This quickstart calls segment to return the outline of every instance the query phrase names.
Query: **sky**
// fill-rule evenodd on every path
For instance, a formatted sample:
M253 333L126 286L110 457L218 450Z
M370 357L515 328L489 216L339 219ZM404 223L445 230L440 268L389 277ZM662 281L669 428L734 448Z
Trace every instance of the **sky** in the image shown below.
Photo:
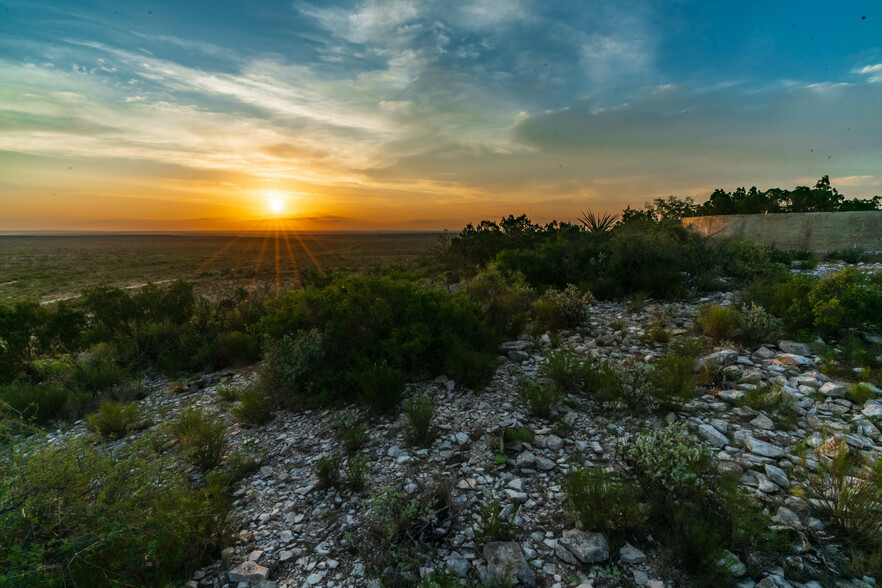
M582 211L613 212L670 194L702 201L716 188L812 186L823 174L848 198L882 195L882 2L841 1L490 0L234 1L3 0L0 4L0 231L69 230L148 231L195 230L247 230L277 216L304 230L460 230L466 223L524 213L536 222L577 219Z

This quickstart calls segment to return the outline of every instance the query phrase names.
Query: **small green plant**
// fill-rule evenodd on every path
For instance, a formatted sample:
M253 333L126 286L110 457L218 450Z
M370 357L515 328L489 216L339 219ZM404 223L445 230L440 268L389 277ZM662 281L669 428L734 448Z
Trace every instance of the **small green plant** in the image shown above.
M335 453L330 456L323 456L316 461L314 469L318 482L318 487L321 489L338 486L340 482L340 470L342 459L339 453Z
M572 350L566 348L549 353L542 365L540 367L540 374L548 379L560 392L570 392L575 390L579 385L581 381L582 375L581 363Z
M847 393L849 400L855 404L862 405L868 400L876 396L876 391L872 386L864 382L863 382L852 385L849 389Z
M672 335L670 330L659 324L656 324L649 328L645 333L643 338L645 342L664 344L669 342Z
M216 388L216 393L223 401L228 402L235 402L238 398L238 390L232 386L221 385Z
M365 425L361 421L350 426L344 426L340 435L340 439L346 451L352 453L360 449L367 444L369 439Z
M86 421L89 429L104 439L116 439L121 437L133 428L138 418L138 406L133 403L124 403L111 401L101 405L96 413L87 417Z
M738 334L741 327L741 316L738 310L730 306L722 306L714 304L710 304L704 306L699 309L699 313L696 319L696 325L700 332L714 340L718 341L723 340L734 340Z
M504 429L503 434L503 440L506 442L532 443L534 439L534 433L529 428L523 427L513 428L515 427L509 427Z
M610 321L609 326L614 332L622 331L625 327L625 322L619 319L615 319L617 320Z
M258 382L250 385L240 390L238 394L238 400L231 409L231 414L240 422L251 425L258 425L271 421L275 413L272 398L265 392L263 383Z
M652 384L652 394L656 401L665 409L676 408L697 395L696 383L696 376L693 370L696 356L700 353L701 345L699 341L692 339L686 339L678 342L670 346L666 352L656 360L651 378Z
M601 467L584 468L572 467L565 477L562 486L572 513L582 524L585 529L607 534L614 543L623 543L625 538L646 519L646 514L640 503L638 489L623 481L621 477L613 472L608 472Z
M442 529L451 516L449 487L444 483L437 483L432 486L421 488L411 494L393 486L386 486L365 501L367 509L366 523L361 532L352 539L370 575L383 575L386 586L399 587L412 586L418 583L421 553L446 534Z
M425 447L430 446L437 436L437 433L432 424L435 412L434 407L431 402L427 397L421 397L415 400L404 403L404 411L407 418L407 424L408 438L411 443L418 446Z
M522 380L519 384L519 394L522 400L528 407L531 414L541 418L547 418L551 416L559 397L558 391L552 386L546 382L542 381Z
M345 482L347 487L354 492L359 492L363 490L365 486L365 478L370 469L370 462L367 455L361 453L352 456L347 460L344 471L345 477Z
M630 313L638 313L642 311L645 305L648 296L647 292L634 292L629 296L627 306Z
M503 510L499 500L494 500L479 507L479 529L475 535L476 540L481 543L496 541L512 541L516 534L517 528L514 522L519 505L516 505L507 516L503 516Z
M737 403L742 406L747 406L756 410L762 410L769 413L772 417L785 423L794 423L799 416L795 407L795 401L791 395L785 391L779 383L771 385L763 385L746 391L744 395Z
M182 447L185 455L192 464L202 471L206 472L220 465L227 449L227 427L223 422L210 418L198 409L190 409L179 416L177 420L170 425L170 432Z

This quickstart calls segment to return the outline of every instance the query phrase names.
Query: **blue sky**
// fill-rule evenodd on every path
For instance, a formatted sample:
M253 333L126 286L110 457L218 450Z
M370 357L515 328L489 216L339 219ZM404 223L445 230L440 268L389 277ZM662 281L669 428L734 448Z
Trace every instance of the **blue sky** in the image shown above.
M0 230L68 228L128 230L229 227L267 215L269 199L283 200L286 214L311 228L459 228L466 222L525 212L536 220L575 219L582 210L613 211L667 194L704 199L715 187L794 187L829 173L834 186L851 198L882 194L882 6L877 2L535 2L519 0L311 2L7 2L0 6L0 206Z

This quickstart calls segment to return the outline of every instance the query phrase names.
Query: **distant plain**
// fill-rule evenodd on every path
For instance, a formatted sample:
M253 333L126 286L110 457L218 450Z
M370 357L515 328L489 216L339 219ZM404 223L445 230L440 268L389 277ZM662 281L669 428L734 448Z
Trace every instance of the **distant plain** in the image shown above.
M77 297L85 287L101 284L133 289L148 282L161 283L182 278L193 284L197 293L212 296L228 294L240 286L279 289L296 287L307 272L355 272L379 265L407 264L426 254L438 241L439 233L392 233L384 234L283 232L279 231L238 236L210 235L144 235L0 236L0 304L26 298L45 303Z

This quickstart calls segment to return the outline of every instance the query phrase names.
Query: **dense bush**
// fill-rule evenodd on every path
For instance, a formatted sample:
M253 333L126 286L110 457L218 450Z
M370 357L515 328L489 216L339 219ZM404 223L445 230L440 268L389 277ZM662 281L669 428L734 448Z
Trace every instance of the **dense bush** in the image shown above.
M701 307L695 321L696 327L705 335L716 341L726 340L733 341L740 332L741 326L741 316L737 309L732 306L722 306L715 304L709 304Z
M359 400L382 412L397 407L403 388L403 376L410 374L439 373L450 367L461 368L460 374L474 381L485 375L474 373L490 367L482 355L464 357L464 353L489 353L495 350L497 340L495 331L485 323L480 307L462 294L451 295L441 290L420 287L410 276L403 275L369 276L341 278L324 287L309 287L286 293L269 303L268 314L260 321L259 330L271 340L270 363L285 383L285 387L324 403L339 400ZM274 345L284 349L285 336L296 336L286 345L297 347L296 342L309 337L309 345L299 345L309 353L275 351Z
M565 290L561 291L552 288L547 290L533 305L533 313L539 330L557 330L567 328L576 328L586 323L590 315L589 305L593 299L592 293L580 291L574 284L568 284Z
M820 279L799 275L776 274L760 280L746 290L744 296L746 302L755 302L782 320L789 332L804 333L813 331L824 337L837 337L853 329L877 331L882 327L882 275L861 272L856 268L850 267Z
M188 478L174 469L171 460L161 459L142 446L118 449L112 456L85 442L68 441L50 446L4 448L0 464L0 545L0 584L21 587L68 586L157 586L179 581L210 558L217 557L226 533L230 503L226 483L222 476L210 476L203 487L193 489Z
M138 406L133 403L110 401L102 404L97 412L87 417L86 421L89 429L104 439L116 439L123 436L135 426L138 418Z

